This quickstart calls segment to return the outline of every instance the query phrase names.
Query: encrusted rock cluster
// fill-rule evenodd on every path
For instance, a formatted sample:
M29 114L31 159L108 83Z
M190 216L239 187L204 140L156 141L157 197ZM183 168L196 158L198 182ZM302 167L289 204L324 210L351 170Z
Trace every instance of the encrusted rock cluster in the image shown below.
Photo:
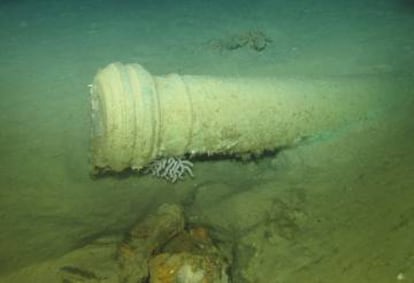
M61 261L58 273L54 272L50 274L52 279L48 279L40 282L82 283L230 283L229 269L233 256L215 245L209 234L209 230L201 226L188 227L185 222L182 208L178 205L162 204L156 212L141 220L135 225L131 229L123 239L102 239L94 244L79 250Z
M181 208L175 205L162 205L156 214L149 217L132 228L127 238L120 245L118 251L118 259L120 266L120 282L127 283L145 282L154 283L229 283L227 272L229 267L228 263L209 237L207 228L198 227L188 230L184 230L184 217Z

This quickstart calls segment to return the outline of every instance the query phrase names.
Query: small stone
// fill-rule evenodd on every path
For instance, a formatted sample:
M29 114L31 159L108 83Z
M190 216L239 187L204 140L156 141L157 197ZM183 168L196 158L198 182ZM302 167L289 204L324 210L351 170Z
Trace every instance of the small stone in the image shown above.
M398 281L402 281L406 279L405 275L401 272L399 274L398 272L397 279Z

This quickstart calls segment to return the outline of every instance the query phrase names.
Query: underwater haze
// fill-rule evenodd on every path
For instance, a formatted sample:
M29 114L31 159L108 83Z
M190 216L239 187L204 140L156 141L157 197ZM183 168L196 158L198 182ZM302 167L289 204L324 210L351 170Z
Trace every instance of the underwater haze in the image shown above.
M284 0L230 1L183 0L135 1L88 0L78 1L31 0L0 1L0 282L107 282L93 262L78 263L73 255L98 242L117 245L134 225L145 219L164 203L182 206L188 227L206 226L214 242L229 252L229 277L234 283L276 282L290 283L297 282L414 282L414 39L414 0L293 1ZM232 156L192 159L194 177L171 183L153 176L130 172L96 177L90 175L90 85L98 71L113 62L139 63L153 75L178 74L223 78L352 79L390 82L385 92L387 97L378 109L369 109L373 114L346 127L320 133L296 145L278 148L273 152L246 160ZM108 264L115 260L113 256L99 260ZM250 121L253 127L260 126L260 121ZM62 277L62 270L73 277Z

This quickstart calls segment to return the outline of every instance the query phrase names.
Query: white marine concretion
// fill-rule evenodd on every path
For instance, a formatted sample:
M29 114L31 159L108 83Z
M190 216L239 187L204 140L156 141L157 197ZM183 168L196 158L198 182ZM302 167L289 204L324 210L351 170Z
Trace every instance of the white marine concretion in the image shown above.
M187 153L192 156L200 154L234 154L257 153L291 145L305 138L345 126L369 118L385 105L386 96L393 91L393 84L388 81L374 78L352 78L348 77L324 79L254 78L217 78L205 76L192 76L172 74L164 76L153 76L138 64L130 64L112 63L97 73L91 86L91 113L92 123L91 146L91 163L94 173L109 171L118 172L128 168L139 170L158 159L181 156Z

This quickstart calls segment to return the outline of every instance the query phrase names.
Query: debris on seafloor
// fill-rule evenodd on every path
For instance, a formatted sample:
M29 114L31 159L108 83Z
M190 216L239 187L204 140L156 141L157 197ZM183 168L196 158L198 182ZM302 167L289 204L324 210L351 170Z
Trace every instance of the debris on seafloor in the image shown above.
M230 51L245 47L247 47L252 50L259 52L263 51L273 40L263 32L255 30L246 31L241 33L231 35L225 38L213 40L209 41L209 46L214 49L221 51L225 51L226 50Z
M106 278L99 278L94 272L74 266L64 266L59 269L59 271L63 279L62 278L63 283L82 282L101 282L101 280Z
M120 282L131 283L139 282L160 283L229 283L227 271L229 267L228 261L210 239L206 228L198 227L188 231L184 229L184 217L181 207L174 205L162 205L158 210L157 214L149 217L132 228L127 238L120 245L118 251L118 258L120 269Z
M177 206L164 204L158 209L157 213L148 217L134 226L130 231L125 239L119 246L117 256L119 264L119 272L120 282L130 283L143 282L147 279L149 274L148 267L148 261L157 250L172 238L184 230L184 216L181 208Z
M127 234L123 240L99 241L76 251L60 262L58 274L61 283L200 283L230 283L230 277L229 273L231 257L215 245L210 236L207 228L200 226L188 228L185 223L183 210L179 205L162 204L155 213L139 221Z

